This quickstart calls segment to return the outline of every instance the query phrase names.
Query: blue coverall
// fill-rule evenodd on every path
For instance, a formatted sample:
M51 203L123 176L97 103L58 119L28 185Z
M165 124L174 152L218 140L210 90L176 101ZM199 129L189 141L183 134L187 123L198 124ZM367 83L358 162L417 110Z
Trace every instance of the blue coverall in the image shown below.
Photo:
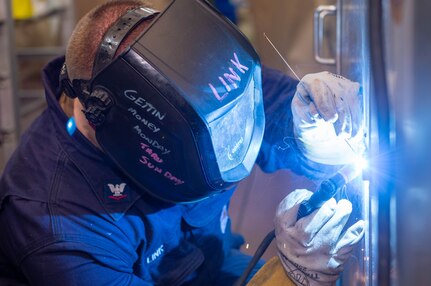
M58 103L61 93L58 78L64 58L58 58L47 65L43 72L48 107L37 119L23 136L18 147L5 169L0 182L0 285L92 285L230 285L241 273L250 259L232 248L232 238L227 210L234 189L228 190L216 196L198 203L188 204L172 204L159 201L134 189L132 183L118 172L103 153L95 147L78 131L71 137L65 127L68 119ZM264 171L271 172L281 169L299 170L300 165L292 134L290 105L297 82L279 72L263 68L263 90L266 118L265 136L257 162ZM121 199L113 198L108 184L114 185L125 183Z

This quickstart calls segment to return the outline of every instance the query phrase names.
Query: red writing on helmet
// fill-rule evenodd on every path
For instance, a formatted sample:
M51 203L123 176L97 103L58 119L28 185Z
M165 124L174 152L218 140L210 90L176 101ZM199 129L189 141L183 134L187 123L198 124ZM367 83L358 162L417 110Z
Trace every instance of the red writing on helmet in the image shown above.
M178 178L172 174L168 171L166 171L164 175L164 177L172 181L173 183L174 181L174 185L180 185L184 183L184 181Z
M159 155L150 148L149 145L143 143L139 143L141 144L141 149L151 157L155 162L159 163L163 163L163 159L160 158Z
M162 168L157 166L151 162L150 158L149 158L144 155L142 155L139 161L141 163L149 169L150 169L159 174L163 174L163 177L170 181L175 185L180 185L184 183L184 181L180 179L168 171L164 171Z
M159 167L155 166L154 164L150 162L149 158L143 155L142 155L140 159L140 162L148 168L153 170L158 173L161 174L163 173L163 170Z
M222 101L228 94L231 90L238 88L237 82L241 82L241 76L234 70L235 69L231 67L228 69L230 73L225 73L217 78L219 79L225 89L215 88L213 84L210 83L208 84L214 96L217 100ZM234 53L234 58L230 60L233 65L240 74L244 74L249 69L246 65L241 64L236 53Z

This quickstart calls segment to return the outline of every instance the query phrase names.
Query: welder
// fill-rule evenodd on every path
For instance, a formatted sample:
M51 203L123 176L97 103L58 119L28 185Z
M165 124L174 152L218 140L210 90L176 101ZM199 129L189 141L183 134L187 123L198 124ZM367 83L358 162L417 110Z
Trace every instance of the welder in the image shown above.
M359 85L344 78L327 72L307 75L299 82L279 72L262 66L254 49L236 27L204 0L174 1L163 11L158 11L144 1L109 1L94 9L79 21L69 42L66 55L49 63L43 73L48 107L26 132L4 171L0 185L0 285L63 285L232 285L250 261L249 256L241 253L231 232L228 211L229 201L238 183L249 175L255 163L266 172L288 169L315 178L331 177L344 165L351 163L362 139ZM296 221L298 205L312 193L298 189L282 202L277 213L277 243L283 265L302 277L290 275L292 282L302 286L304 278L311 285L331 285L336 280L351 249L363 236L363 227L360 222L349 228L344 236L340 232L351 210L350 202L330 200L314 212Z

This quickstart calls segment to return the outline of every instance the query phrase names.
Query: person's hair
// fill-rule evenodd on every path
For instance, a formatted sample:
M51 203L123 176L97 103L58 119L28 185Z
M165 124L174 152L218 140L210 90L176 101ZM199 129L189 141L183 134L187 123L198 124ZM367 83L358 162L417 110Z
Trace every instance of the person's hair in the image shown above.
M92 75L94 59L100 44L103 39L104 35L115 22L128 10L143 6L152 8L148 1L136 0L113 0L105 3L93 9L80 19L74 30L69 41L66 52L66 64L70 80L77 79L90 79ZM117 52L117 55L135 39L148 25L150 21L143 21L128 34L121 43Z
M142 6L153 8L149 1L135 0L112 0L96 7L86 14L81 19L77 24L70 38L66 51L66 64L70 80L77 79L84 79L88 80L92 77L94 61L96 54L100 44L103 39L104 35L109 29L126 11ZM150 21L144 21L136 27L124 38L117 51L116 56L133 41L148 25ZM63 94L60 98L60 105L68 117L73 116L73 99Z

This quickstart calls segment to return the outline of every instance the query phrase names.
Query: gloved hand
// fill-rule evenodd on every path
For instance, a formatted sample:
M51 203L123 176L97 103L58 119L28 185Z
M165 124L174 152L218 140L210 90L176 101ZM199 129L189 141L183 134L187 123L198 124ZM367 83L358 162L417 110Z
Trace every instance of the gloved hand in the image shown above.
M313 286L334 285L343 269L343 265L349 257L355 245L360 241L364 234L364 221L360 220L350 227L342 235L341 232L347 221L352 210L351 202L342 199L337 203L333 198L328 201L319 209L308 216L296 221L299 205L302 201L310 198L313 192L303 189L298 189L291 193L279 204L275 218L275 233L279 257L288 275L296 285L308 285Z
M359 96L359 84L351 81L341 76L326 72L305 75L298 85L292 103L292 108L295 137L299 148L307 159L321 164L332 165L342 165L352 163L363 150L362 114Z

